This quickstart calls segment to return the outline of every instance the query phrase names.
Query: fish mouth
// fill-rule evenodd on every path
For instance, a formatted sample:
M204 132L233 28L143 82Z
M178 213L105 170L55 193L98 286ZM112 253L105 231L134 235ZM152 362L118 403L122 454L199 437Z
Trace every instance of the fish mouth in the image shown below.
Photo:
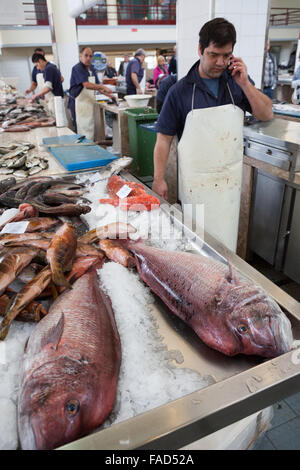
M290 320L285 316L287 315L283 314L272 318L270 321L270 326L274 337L276 354L279 355L289 352L291 350L293 341L293 337Z

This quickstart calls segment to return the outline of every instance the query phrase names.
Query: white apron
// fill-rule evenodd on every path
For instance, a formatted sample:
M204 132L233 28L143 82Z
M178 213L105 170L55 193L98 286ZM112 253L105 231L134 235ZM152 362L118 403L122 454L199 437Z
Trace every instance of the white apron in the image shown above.
M81 92L75 100L75 111L77 127L77 132L82 135L85 135L87 139L94 140L94 107L95 101L94 94L94 90L89 90L84 87ZM95 76L89 76L89 82L96 84L95 83Z
M244 114L242 110L233 104L226 105L202 109L194 109L195 86L194 86L192 102L192 109L186 119L183 135L178 145L178 176L179 198L182 204L193 204L193 214L199 214L195 204L204 204L204 230L222 243L232 251L236 251L238 232L241 187L242 181L243 147L243 120ZM192 206L186 206L189 214ZM233 103L233 97L229 88L231 98ZM197 225L199 221L192 220Z
M46 102L46 107L49 113L54 117L56 117L55 116L54 95L51 90L48 93L44 95L44 98ZM36 76L38 88L38 91L42 91L45 87L45 83L43 75L43 73L38 73Z

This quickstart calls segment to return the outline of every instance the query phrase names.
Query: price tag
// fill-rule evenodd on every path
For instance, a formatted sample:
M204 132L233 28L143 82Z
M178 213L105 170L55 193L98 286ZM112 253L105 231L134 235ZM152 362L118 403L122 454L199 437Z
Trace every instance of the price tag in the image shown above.
M102 176L99 172L94 174L89 178L90 183L95 183L101 180L102 180Z
M116 194L120 199L124 199L125 198L131 193L132 189L133 188L131 188L125 184L122 187Z
M29 223L29 221L22 221L18 222L14 222L6 224L4 228L2 229L1 234L9 233L12 234L21 234L25 233Z

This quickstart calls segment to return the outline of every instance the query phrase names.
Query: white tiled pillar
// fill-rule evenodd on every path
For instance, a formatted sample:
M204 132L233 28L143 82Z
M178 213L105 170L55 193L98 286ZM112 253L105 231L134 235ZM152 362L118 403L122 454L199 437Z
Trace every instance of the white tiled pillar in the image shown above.
M198 56L197 51L199 32L204 23L216 17L223 17L234 24L237 32L237 41L234 51L234 55L242 57L248 68L248 73L254 81L257 88L261 88L261 83L263 71L264 50L267 34L267 29L269 9L269 0L177 0L177 37L179 78L186 74L192 64L196 61Z

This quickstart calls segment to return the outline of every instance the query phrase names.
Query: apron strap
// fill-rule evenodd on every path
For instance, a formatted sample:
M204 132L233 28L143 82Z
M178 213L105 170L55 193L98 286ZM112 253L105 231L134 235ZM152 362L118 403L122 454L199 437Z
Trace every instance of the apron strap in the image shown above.
M194 82L193 88L192 99L192 103L191 107L192 113L194 109L194 105L195 91L196 85Z
M231 90L229 86L228 81L226 84L231 98L232 103L235 107L235 104Z

